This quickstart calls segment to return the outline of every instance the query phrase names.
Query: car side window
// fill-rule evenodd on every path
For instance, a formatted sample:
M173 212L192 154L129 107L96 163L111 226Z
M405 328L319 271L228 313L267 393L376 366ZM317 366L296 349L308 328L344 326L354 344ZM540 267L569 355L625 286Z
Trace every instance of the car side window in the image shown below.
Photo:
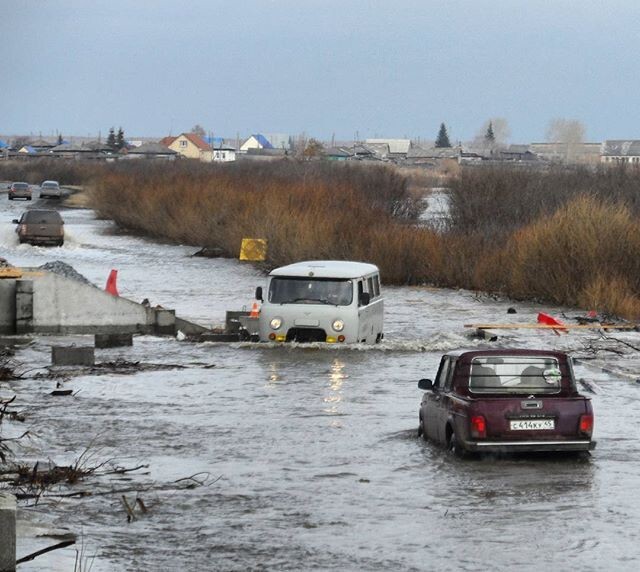
M371 298L375 297L374 283L372 277L368 277L370 278L367 278L368 291L370 294Z
M434 387L439 390L443 390L445 387L445 383L449 374L450 362L449 358L444 357L442 361L434 384Z
M447 375L444 384L444 391L451 391L453 384L453 378L457 360L455 359L450 359L448 363L449 363Z
M380 288L379 275L375 275L374 280L374 293L376 297L380 295Z

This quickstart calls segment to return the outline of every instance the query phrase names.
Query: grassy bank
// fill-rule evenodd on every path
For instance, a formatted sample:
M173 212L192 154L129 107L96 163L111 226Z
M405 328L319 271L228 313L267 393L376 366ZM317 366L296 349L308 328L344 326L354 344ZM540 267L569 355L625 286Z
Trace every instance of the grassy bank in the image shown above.
M0 166L0 178L35 181L57 177L66 184L85 184L90 190L90 202L99 214L132 231L185 244L221 248L228 256L237 257L243 237L265 238L270 242L267 266L273 267L304 259L348 259L369 261L379 265L386 283L407 284L423 283L503 293L516 298L541 300L593 309L639 320L640 316L640 170L628 169L526 171L509 169L464 169L446 184L450 190L450 215L445 232L438 233L417 224L419 198L408 188L425 186L418 172L409 179L390 167L307 162L213 165L185 162L172 164L134 163L106 165L54 161L50 167L42 163L35 174L25 166L19 177Z

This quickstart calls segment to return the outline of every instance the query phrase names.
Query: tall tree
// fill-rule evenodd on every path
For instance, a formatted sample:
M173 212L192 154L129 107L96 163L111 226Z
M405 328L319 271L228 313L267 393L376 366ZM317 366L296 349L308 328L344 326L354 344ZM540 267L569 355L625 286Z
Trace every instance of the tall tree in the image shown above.
M109 148L114 149L116 148L116 138L115 131L113 127L111 127L109 131L109 134L107 139L106 144Z
M493 125L491 121L490 121L485 134L484 138L486 143L491 144L495 143L495 135L493 129Z
M448 134L447 129L444 123L441 124L438 135L435 142L435 146L438 148L447 148L451 147L451 145Z
M123 149L124 148L126 144L122 127L120 127L117 133L115 147L119 150Z
M510 129L507 120L501 117L494 117L485 121L482 125L480 129L476 134L473 141L475 145L481 146L492 147L505 145L510 137ZM493 140L490 141L488 136L490 130L493 134Z

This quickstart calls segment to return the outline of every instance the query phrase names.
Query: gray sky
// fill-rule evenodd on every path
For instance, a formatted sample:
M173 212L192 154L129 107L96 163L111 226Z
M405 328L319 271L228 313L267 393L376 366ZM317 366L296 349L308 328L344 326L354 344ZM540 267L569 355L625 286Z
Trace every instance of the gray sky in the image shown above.
M506 117L515 142L543 140L549 121L558 117L582 120L589 140L640 137L640 106L633 107L640 90L640 2L636 0L206 0L0 0L0 37L4 38L0 61L0 133L88 135L123 126L128 136L159 136L189 130L196 122L215 134L232 137L257 132L306 133L323 139L384 136L434 139L441 121L446 123L453 140L472 138L489 117Z

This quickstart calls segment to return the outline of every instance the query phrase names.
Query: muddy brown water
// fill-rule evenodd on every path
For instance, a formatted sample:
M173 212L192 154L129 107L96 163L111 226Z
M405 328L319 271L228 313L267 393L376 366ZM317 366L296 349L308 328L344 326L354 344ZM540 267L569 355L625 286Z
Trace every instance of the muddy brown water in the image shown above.
M2 388L2 394L16 392L27 415L26 426L34 435L18 453L24 459L71 463L90 445L89 465L109 459L122 466L148 465L148 469L120 476L89 478L73 490L137 489L149 512L129 524L119 494L72 499L44 499L35 507L22 506L20 556L37 544L34 531L65 528L80 533L84 559L95 570L477 570L485 568L535 570L548 566L589 570L636 570L639 552L634 525L640 515L640 498L634 493L640 469L639 423L640 386L633 381L638 361L631 351L627 357L601 357L597 362L622 373L613 375L579 365L576 374L596 381L600 390L593 398L598 446L589 459L537 456L460 460L416 437L420 377L433 377L443 351L480 344L464 337L464 323L512 320L530 322L539 310L557 313L563 309L475 297L471 292L387 287L386 342L376 347L325 348L319 345L278 347L256 344L194 344L150 337L136 337L133 348L96 350L97 361L125 360L184 365L184 369L74 376L63 384L77 391L73 398L51 398L52 380L28 378ZM223 322L224 310L250 303L255 286L264 283L260 272L233 261L190 258L193 248L164 245L112 232L109 222L95 220L89 211L65 211L68 239L63 248L48 249L12 243L11 226L0 224L0 255L18 264L39 265L56 259L65 261L96 283L103 284L111 268L118 268L121 293L135 300L146 298L208 325ZM581 356L592 334L559 335L518 330L497 342L506 346L564 349ZM29 368L48 365L52 343L90 343L90 337L39 338L16 354ZM22 566L21 570L73 569L74 549L65 549ZM184 488L174 481L196 474L209 485ZM515 304L519 314L507 317L506 309ZM8 220L20 206L11 205Z

